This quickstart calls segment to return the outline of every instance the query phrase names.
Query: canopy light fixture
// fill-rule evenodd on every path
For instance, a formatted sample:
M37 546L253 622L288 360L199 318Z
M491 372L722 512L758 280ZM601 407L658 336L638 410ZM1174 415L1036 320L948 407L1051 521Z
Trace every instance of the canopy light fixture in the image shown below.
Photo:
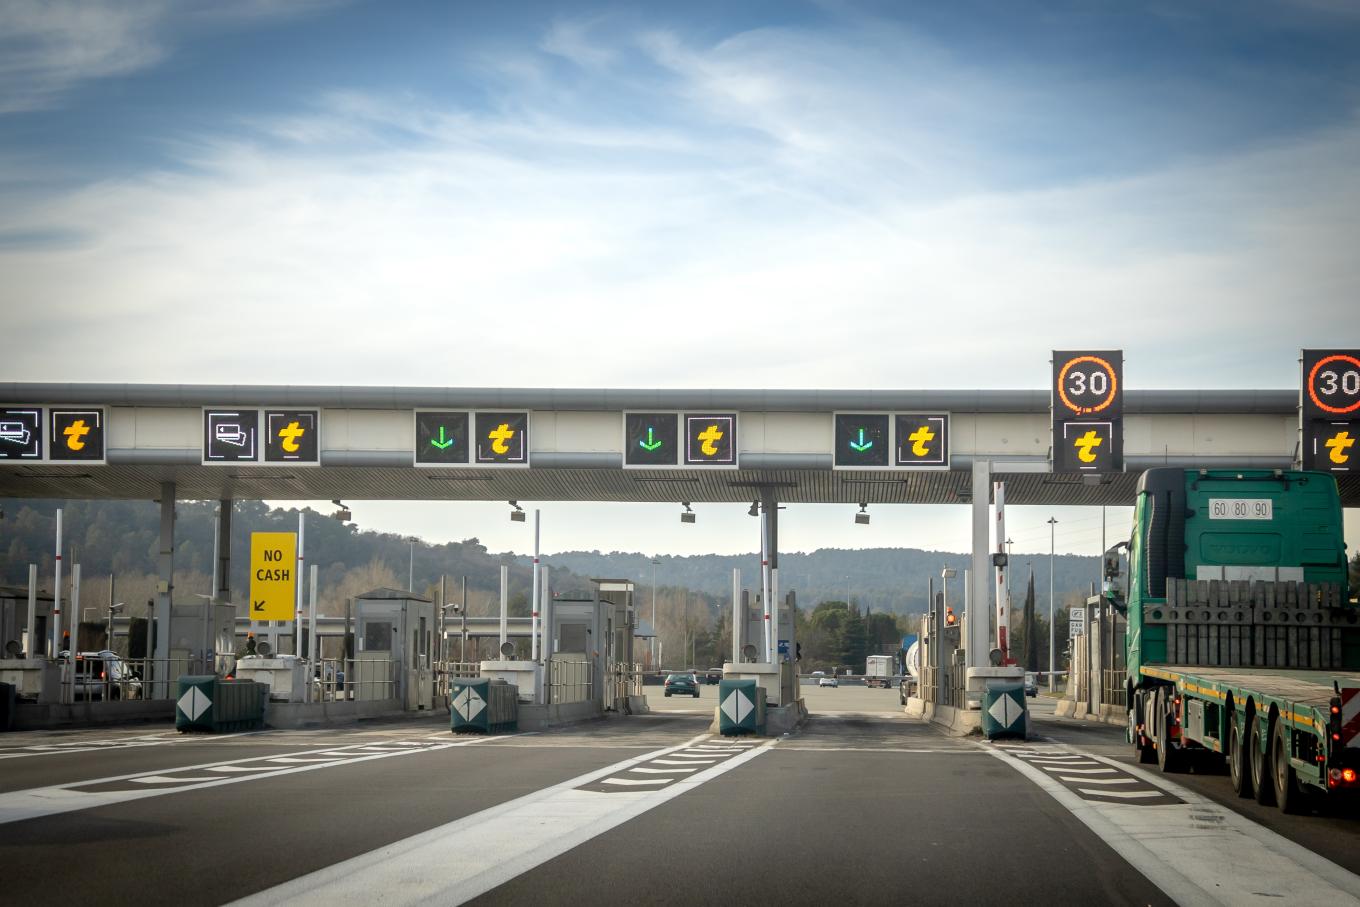
M870 524L870 516L867 512L867 503L860 503L860 511L856 513L854 519L856 524L865 525Z
M680 514L680 521L683 523L696 523L696 515L692 510L689 502L682 502L682 505L686 510Z
M510 520L516 522L524 522L526 518L525 513L516 501L512 500L507 502L513 509L510 515Z

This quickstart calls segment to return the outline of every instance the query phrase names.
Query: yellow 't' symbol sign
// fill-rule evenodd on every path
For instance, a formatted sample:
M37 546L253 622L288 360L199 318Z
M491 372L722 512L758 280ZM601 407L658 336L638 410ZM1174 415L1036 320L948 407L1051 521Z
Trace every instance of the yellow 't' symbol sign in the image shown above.
M913 443L912 448L912 452L915 456L922 457L928 455L929 451L927 443L935 438L935 433L931 432L928 426L923 425L907 437Z
M500 423L498 427L488 433L488 438L492 440L491 448L497 454L505 454L509 452L508 440L515 435L514 430L510 429L508 423Z
M290 453L297 452L299 449L298 439L302 437L305 433L305 429L302 429L297 421L292 421L278 431L278 435L282 440L281 445L284 450Z
M1345 464L1349 459L1349 455L1345 452L1356 443L1356 439L1350 438L1348 431L1342 431L1326 441L1324 446L1330 448L1329 459L1335 464Z
M701 447L702 453L707 456L715 456L718 452L716 442L722 438L724 433L719 430L717 425L713 424L708 426L705 430L699 433L696 437L702 442Z
M1082 462L1089 463L1095 462L1097 458L1094 449L1102 443L1103 439L1097 436L1096 430L1090 430L1073 442L1078 451L1078 457Z
M66 438L66 444L69 449L73 451L78 451L84 448L85 443L82 439L84 435L88 434L90 430L83 419L78 419L62 431Z

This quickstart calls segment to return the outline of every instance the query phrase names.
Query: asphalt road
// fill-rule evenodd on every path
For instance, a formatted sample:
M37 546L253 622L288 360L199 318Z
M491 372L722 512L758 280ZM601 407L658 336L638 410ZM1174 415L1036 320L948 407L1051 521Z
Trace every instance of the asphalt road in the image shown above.
M791 904L864 903L898 899L921 903L1161 904L1185 901L1184 866L1164 869L1089 817L1092 802L1120 821L1191 810L1197 822L1177 834L1213 836L1199 794L1234 812L1230 818L1279 835L1349 870L1360 872L1355 819L1286 816L1233 798L1225 778L1209 774L1175 776L1175 788L1161 789L1133 770L1119 729L1035 715L1035 741L1004 747L948 736L902 714L896 690L802 688L813 718L795 733L775 740L718 738L708 734L718 688L705 686L698 699L665 699L647 690L655 712L530 734L468 739L449 734L444 716L319 730L211 737L177 735L166 726L0 736L0 903L54 902L217 904L254 896L254 903L394 903L689 904L781 900ZM1132 804L1111 800L1097 784L1143 799ZM1343 889L1359 879L1339 869L1330 882ZM1269 898L1268 880L1248 893Z

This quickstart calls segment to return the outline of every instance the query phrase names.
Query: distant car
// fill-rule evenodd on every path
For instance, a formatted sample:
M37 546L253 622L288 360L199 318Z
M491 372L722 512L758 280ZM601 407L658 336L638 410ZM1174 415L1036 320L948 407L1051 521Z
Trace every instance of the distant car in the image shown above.
M834 688L838 687L838 681L836 677L824 675L818 679L818 687L830 687Z
M698 699L700 695L696 676L691 672L669 674L664 681L664 694L666 698L674 695L690 695Z
M1024 692L1027 697L1037 697L1038 689L1037 674L1031 672L1027 672L1024 678Z
M116 700L123 699L140 699L142 695L142 682L119 655L106 649L95 652L76 652L74 658L73 693L75 699L93 700L98 699ZM59 658L70 659L70 651L61 651Z
M706 674L705 679L705 683L709 685L714 685L719 684L723 676L723 672L719 669L710 669Z

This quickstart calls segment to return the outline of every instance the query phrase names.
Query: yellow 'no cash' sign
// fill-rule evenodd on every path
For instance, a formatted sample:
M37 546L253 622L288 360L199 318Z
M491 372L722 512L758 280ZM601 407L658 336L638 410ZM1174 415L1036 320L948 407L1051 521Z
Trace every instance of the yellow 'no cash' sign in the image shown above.
M256 532L251 534L250 619L255 620L290 620L294 618L296 591L296 534L281 532Z

